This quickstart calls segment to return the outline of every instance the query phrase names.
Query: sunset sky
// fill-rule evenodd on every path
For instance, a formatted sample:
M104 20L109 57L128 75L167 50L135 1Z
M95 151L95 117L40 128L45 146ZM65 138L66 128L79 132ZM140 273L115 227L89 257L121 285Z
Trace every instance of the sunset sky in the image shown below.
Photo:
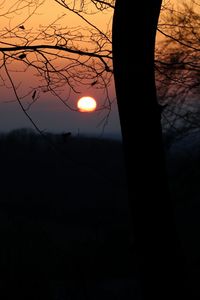
M70 131L75 134L94 133L98 135L105 131L106 134L120 135L120 127L116 102L114 101L115 95L113 81L109 90L109 99L113 102L112 109L101 109L105 100L105 91L101 89L92 86L78 87L78 93L71 92L70 97L67 83L62 92L62 98L65 92L68 99L68 104L72 109L76 109L76 103L81 96L91 96L95 98L97 102L97 111L90 113L83 113L71 110L65 107L62 102L57 99L50 93L40 93L38 99L28 112L33 119L42 130L53 131ZM87 24L79 17L61 6L53 0L51 1L34 1L41 4L30 18L28 18L37 6L33 5L20 9L28 2L18 1L11 1L3 3L1 9L2 15L6 12L6 16L1 16L1 42L20 45L25 42L18 37L23 36L26 30L29 35L38 37L38 32L43 30L48 31L49 26L58 28L65 27L65 31L72 29L79 33L81 25L83 28ZM31 127L30 123L17 102L12 87L2 67L1 74L6 86L1 85L0 115L0 131L6 131L22 127ZM40 83L33 70L29 69L25 69L23 61L13 62L9 66L12 78L18 88L17 91L20 97L36 88ZM86 18L105 33L108 29L111 29L112 11L94 14L94 8L88 5L87 9L91 14ZM27 97L23 98L22 103L26 106L32 101L31 94ZM5 33L6 30L12 32L17 30L17 38ZM45 43L39 38L35 44L40 44ZM60 59L59 64L63 64L64 59ZM19 29L22 24L25 30ZM6 46L2 43L1 46Z
M113 81L111 81L109 89L109 99L112 103L111 110L109 109L105 90L99 88L98 84L77 87L79 93L72 92L69 96L69 86L65 85L60 93L65 101L68 98L67 103L72 109L67 108L62 102L51 93L40 92L45 90L36 88L41 84L41 80L30 67L27 70L23 60L11 63L11 57L8 66L11 75L23 104L27 107L32 101L33 92L36 91L37 100L31 107L28 112L33 119L42 130L51 131L71 131L73 135L92 133L101 134L103 130L108 134L120 135L120 127L117 106L115 99L115 93ZM76 33L81 31L80 26L85 27L86 23L78 16L70 12L52 0L53 1L32 1L32 3L42 3L30 18L27 17L35 10L35 4L22 9L22 5L29 2L19 1L6 1L1 6L1 21L0 23L1 47L5 46L2 42L13 44L16 40L18 45L24 44L25 39L28 35L32 40L32 44L42 43L42 38L37 33L43 31L52 34L54 28L64 28L60 30L65 33L72 28ZM0 87L1 91L0 108L0 130L3 131L24 127L31 127L31 124L20 107L6 74L5 70L1 67L1 83ZM112 9L94 14L94 8L90 5L86 8L90 13L88 20L105 33L111 29L112 23ZM97 112L83 113L75 110L77 101L81 96L91 96L95 98L97 102ZM74 45L81 42L83 48L93 47L90 42L84 43L81 37L73 40ZM57 60L56 67L59 67L65 64L64 59ZM28 59L34 60L33 54L27 54ZM24 26L25 29L19 29L19 26ZM11 33L15 31L15 36ZM102 109L103 105L107 108ZM76 3L81 4L78 0ZM47 26L51 24L51 28ZM54 40L50 39L50 43Z

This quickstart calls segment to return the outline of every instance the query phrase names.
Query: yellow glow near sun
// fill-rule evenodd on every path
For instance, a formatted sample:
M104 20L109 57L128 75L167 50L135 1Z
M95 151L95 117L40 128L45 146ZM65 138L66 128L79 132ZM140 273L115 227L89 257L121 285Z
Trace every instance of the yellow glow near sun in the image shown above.
M80 98L77 103L78 110L81 112L90 112L95 111L97 104L95 99L89 96L85 96L81 98Z

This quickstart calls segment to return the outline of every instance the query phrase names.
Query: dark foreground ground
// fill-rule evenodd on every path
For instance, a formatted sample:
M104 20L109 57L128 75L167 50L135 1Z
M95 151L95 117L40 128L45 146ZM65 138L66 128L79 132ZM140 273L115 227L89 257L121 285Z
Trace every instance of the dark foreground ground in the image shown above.
M134 262L130 253L129 220L126 184L121 143L116 141L85 138L80 137L76 138L58 135L48 135L48 141L25 130L21 130L0 138L0 165L1 179L0 224L0 267L2 276L0 290L2 300L4 292L7 298L13 300L17 297L22 299L123 299L126 294L131 299L138 294L138 289L133 271Z
M141 300L139 283L137 278L130 231L130 223L122 147L121 143L116 141L48 134L48 141L26 130L21 130L0 137L0 240L0 299L46 299L59 300L90 299L95 300L130 299ZM172 146L167 151L167 161L172 195L176 204L176 211L177 227L188 269L188 283L194 289L190 299L199 299L200 294L198 285L200 266L200 198L199 183L200 167L200 157L197 143L192 144L190 139L190 143L186 141L187 147L181 143Z

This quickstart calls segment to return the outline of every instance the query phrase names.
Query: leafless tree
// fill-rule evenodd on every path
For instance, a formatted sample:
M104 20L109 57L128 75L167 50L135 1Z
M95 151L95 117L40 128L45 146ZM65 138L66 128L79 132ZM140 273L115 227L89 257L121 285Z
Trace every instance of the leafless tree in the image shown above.
M176 236L173 220L173 206L169 198L165 168L160 118L161 111L157 101L154 68L155 38L162 0L150 0L136 1L134 15L128 0L116 0L112 41L110 29L104 32L91 22L89 16L95 13L114 9L114 1L73 1L57 0L56 2L79 17L84 22L84 27L71 28L59 26L59 18L50 24L41 28L39 32L27 27L26 19L1 30L1 45L2 58L1 69L3 74L1 78L2 84L12 86L18 101L25 113L41 93L50 92L65 104L68 108L75 109L68 104L68 99L63 96L63 91L67 84L72 92L78 92L80 84L105 89L109 86L114 71L117 96L119 107L125 153L130 202L138 258L141 269L144 292L144 299L152 298L157 299L169 299L176 287L175 297L180 296L179 284L183 283L182 269L176 255ZM30 72L34 71L39 79L36 86L32 87L26 95L20 94L20 85L16 83L11 66L14 61L23 65L23 71ZM18 1L17 11L21 10L21 3L28 4L28 19L34 14L42 3ZM130 46L127 42L131 35L136 43L130 51ZM26 97L30 97L31 101L25 109L23 103ZM105 107L110 107L109 93L107 91ZM9 16L10 12L17 14L10 9L3 13L3 17ZM114 69L112 69L112 54L111 43L113 47L113 55ZM139 24L137 17L139 13L141 18Z
M97 14L105 10L114 10L114 1L72 1L71 5L64 1L56 0L57 4L63 7L63 14L56 18L49 24L37 28L29 26L29 21L40 13L45 1L30 0L28 1L20 0L16 2L7 4L3 1L0 5L2 12L0 16L4 21L0 30L0 81L1 87L5 87L12 88L16 99L24 112L37 130L40 130L30 116L29 110L34 103L45 93L50 93L65 105L67 109L76 111L77 109L70 101L70 97L72 93L78 93L84 88L95 88L102 91L102 102L98 109L102 109L107 110L106 116L108 116L112 103L109 91L112 84L112 62L111 39L111 22L103 31L90 21L90 15ZM64 20L67 11L78 16L82 21L82 25L73 27L63 26ZM34 80L28 87L25 78L20 80L21 74L25 73L29 76L34 76Z
M109 12L112 16L115 4L114 0L99 1L95 0L69 1L65 0L56 0L52 1L63 8L63 13L48 24L37 28L30 26L30 22L35 16L39 15L42 8L45 4L45 0L18 0L17 2L8 4L4 1L0 3L1 11L0 17L3 21L0 30L0 86L10 88L14 91L15 99L36 129L41 132L36 122L31 118L30 107L44 95L50 94L64 104L66 108L74 111L78 110L70 100L73 93L78 93L85 88L91 89L95 88L102 92L102 100L101 105L98 109L106 111L103 122L107 120L113 101L110 91L113 87L111 20L103 30L92 21L91 16ZM157 45L155 62L157 87L160 102L164 106L162 122L163 130L173 129L182 135L189 129L199 127L198 115L199 111L198 97L199 89L199 33L200 19L198 11L199 1L191 0L190 4L184 3L179 7L172 5L170 1L164 1L162 5L162 12L159 24L158 31L165 37ZM75 14L81 20L81 24L77 26L63 26L67 13ZM25 74L30 78L34 78L29 85L21 74ZM190 101L191 97L196 100L194 106L194 101Z
M199 116L200 112L199 90L200 86L199 74L200 70L200 49L199 45L200 31L200 16L199 11L200 1L192 1L179 4L171 4L170 1L166 1L161 16L158 28L158 31L161 35L162 39L158 44L155 63L156 67L156 73L158 92L160 102L165 105L166 108L163 114L163 128L165 131L169 129L174 131L177 133L177 137L182 137L192 130L199 130L200 126Z

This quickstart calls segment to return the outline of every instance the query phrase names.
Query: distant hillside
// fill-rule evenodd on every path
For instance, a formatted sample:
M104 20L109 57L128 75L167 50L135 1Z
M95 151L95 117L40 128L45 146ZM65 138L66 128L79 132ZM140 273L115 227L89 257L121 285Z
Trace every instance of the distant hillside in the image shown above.
M54 202L62 202L74 208L79 206L84 207L85 203L90 206L94 207L97 200L106 203L109 198L113 205L119 205L118 199L126 194L126 184L122 145L120 141L80 137L74 137L69 134L46 134L45 138L27 129L21 129L0 136L0 151L1 179L3 192L5 196L1 198L1 202L22 203L31 205Z
M122 145L119 141L93 138L74 137L69 134L46 134L46 139L27 129L23 129L0 135L0 163L1 173L0 224L1 239L0 258L0 267L4 274L13 280L23 280L34 276L33 281L26 282L26 288L21 288L20 292L26 299L26 291L31 289L32 284L41 286L42 280L43 297L47 297L46 293L50 284L55 289L65 280L75 280L73 284L75 288L70 292L75 295L73 299L82 299L81 296L76 296L82 288L84 278L104 277L115 276L123 273L126 277L131 271L130 241L129 214ZM14 290L9 290L11 299L15 298ZM34 290L36 294L32 299L38 299L38 293ZM72 283L68 283L66 287L71 288ZM4 282L0 281L0 285L6 286Z
M62 134L47 133L45 138L27 129L21 129L0 135L0 234L1 241L0 254L0 268L4 275L0 281L0 298L5 299L2 292L6 292L6 299L15 299L17 295L22 299L49 299L56 300L70 299L74 300L89 299L121 299L140 299L140 289L134 254L133 240L131 236L131 224L122 145L120 141L106 139L75 137L68 133ZM196 138L189 137L178 141L174 139L170 146L166 143L166 159L171 193L174 203L177 229L181 242L183 254L186 259L189 272L188 282L196 293L196 283L200 277L200 245L199 241L200 221L200 194L199 189L200 167L199 143Z
M181 136L177 136L175 132L169 136L166 137L166 160L172 194L174 198L177 203L191 203L196 201L199 202L200 198L199 182L200 176L200 134L199 130L189 130L186 135Z

